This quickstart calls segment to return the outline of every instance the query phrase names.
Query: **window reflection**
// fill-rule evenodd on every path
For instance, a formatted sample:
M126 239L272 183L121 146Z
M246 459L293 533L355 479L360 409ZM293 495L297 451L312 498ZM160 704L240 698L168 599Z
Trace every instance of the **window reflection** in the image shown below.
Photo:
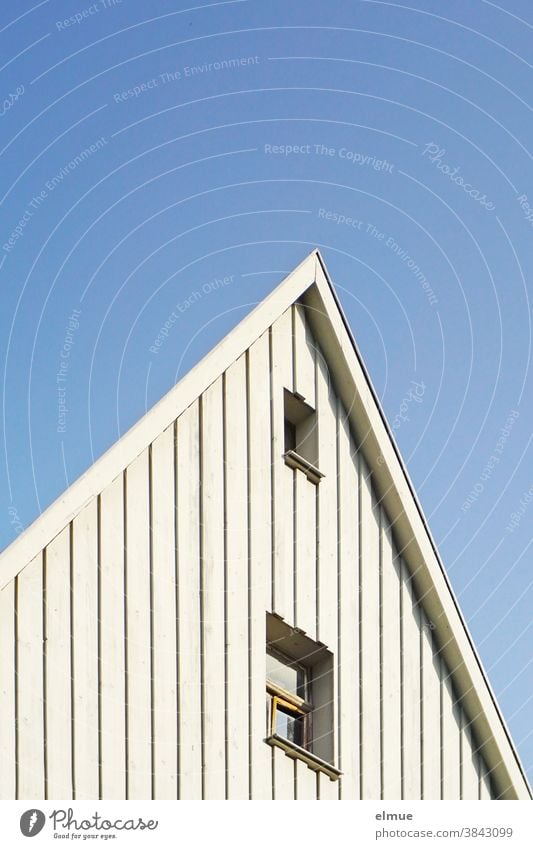
M278 705L276 712L276 733L288 741L300 746L305 746L305 715L294 715L282 706Z
M269 653L267 656L267 679L285 690L296 694L301 698L306 698L305 688L306 682L305 669L299 665L288 661L283 661L276 656Z

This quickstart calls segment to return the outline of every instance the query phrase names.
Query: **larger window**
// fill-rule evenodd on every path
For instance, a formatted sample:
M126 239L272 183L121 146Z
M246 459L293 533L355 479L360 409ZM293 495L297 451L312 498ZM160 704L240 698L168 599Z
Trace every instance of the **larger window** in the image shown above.
M270 720L270 734L276 734L290 742L307 749L310 748L312 737L312 705L310 701L310 670L304 665L296 662L271 648L267 653L267 689Z
M313 641L300 629L291 627L277 614L266 613L266 651L267 743L284 750L288 756L302 760L313 770L323 772L334 781L341 774L334 764L335 756L335 712L333 655L323 644Z

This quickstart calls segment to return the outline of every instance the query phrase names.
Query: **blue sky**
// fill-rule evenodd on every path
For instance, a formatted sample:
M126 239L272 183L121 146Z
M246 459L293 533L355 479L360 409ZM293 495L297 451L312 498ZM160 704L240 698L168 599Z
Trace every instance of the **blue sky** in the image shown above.
M533 776L532 677L532 556L533 484L530 280L532 276L533 218L531 80L533 20L527 0L399 3L254 0L200 5L169 1L20 2L0 10L2 56L0 253L3 452L1 458L0 548L5 546L150 407L316 245L321 249L424 508L460 602L529 774ZM164 339L157 336L174 309L180 314Z

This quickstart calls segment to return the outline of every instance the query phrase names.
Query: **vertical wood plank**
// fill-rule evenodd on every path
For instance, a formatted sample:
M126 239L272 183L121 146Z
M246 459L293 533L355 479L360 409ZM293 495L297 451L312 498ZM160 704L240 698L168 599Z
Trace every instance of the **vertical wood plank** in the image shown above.
M306 632L311 639L316 639L316 485L310 482L302 472L296 471L294 480L295 508L295 609L294 624Z
M273 785L274 789L273 798L277 800L287 801L294 800L295 796L295 770L294 761L278 748L274 746L273 751Z
M15 704L15 582L11 581L0 593L0 799L13 800L16 796L16 746L15 729L16 725Z
M293 318L294 324L294 390L304 397L306 402L310 407L315 408L315 355L314 344L311 333L307 326L304 307L300 304L295 304L293 308L294 314Z
M490 775L483 759L480 759L480 781L479 796L480 800L488 800L492 799L492 793Z
M202 398L202 564L204 688L204 799L225 799L225 659L224 652L225 630L224 543L224 462L222 377L205 391Z
M152 547L153 631L153 764L154 798L168 800L177 799L177 691L176 624L175 533L174 425L170 425L153 443L151 453Z
M382 599L381 621L382 627L382 758L383 799L401 799L401 668L400 645L400 586L399 563L394 551L391 530L386 515L382 509L381 537Z
M294 574L293 541L293 524L290 520L294 511L293 494L293 471L285 465L283 458L284 450L284 388L292 389L293 382L292 361L292 318L290 308L271 327L271 392L272 414L272 473L273 495L273 610L291 624L294 614L294 596L293 592Z
M72 799L71 698L70 606L70 528L67 527L46 547L46 663L45 667L46 683L46 708L47 796L51 799Z
M100 505L100 704L101 729L100 736L101 760L101 796L105 799L125 799L126 792L125 657L124 534L123 475L119 475L101 494Z
M460 800L460 770L461 756L460 745L461 723L461 711L456 701L449 670L443 660L441 666L442 690L441 694L442 699L442 797L446 800Z
M127 759L128 799L148 799L152 797L151 704L151 585L150 538L150 489L149 450L145 449L126 469L126 640L127 684Z
M477 753L469 722L464 712L462 710L462 728L461 732L462 752L461 765L462 779L461 783L462 787L462 800L479 800L479 757Z
M338 674L339 685L338 698L339 720L339 767L343 773L340 783L340 799L359 799L359 659L358 622L359 552L358 521L358 459L355 445L351 437L345 410L339 402L338 408L339 418L339 527L340 557Z
M247 429L246 362L242 355L226 372L225 388L226 478L226 577L227 697L228 701L227 720L227 795L229 799L247 799L249 794L248 753L249 718L248 695L248 584Z
M426 800L436 800L441 798L441 760L440 693L439 658L435 651L432 635L431 624L422 610L421 612L422 644L421 652L422 674L422 691L421 695L422 715L422 798Z
M402 561L402 687L402 729L403 751L403 798L412 800L421 799L421 734L420 711L420 630L419 609L412 582L412 578L404 561Z
M365 461L360 457L360 588L361 690L361 790L363 799L380 799L381 792L380 690L379 621L379 578L380 542L379 511L375 503L372 491L371 474Z
M335 780L333 781L326 775L322 773L318 773L318 796L321 801L335 801L339 799L339 782Z
M73 546L72 582L73 684L74 728L74 782L76 799L97 799L99 787L98 746L98 528L97 501L95 497L74 519L72 524Z
M317 350L316 365L317 421L319 445L319 469L325 476L318 485L318 538L317 639L325 643L331 651L335 651L337 640L337 498L336 439L336 400L327 365L321 352Z
M327 365L321 351L317 348L315 360L316 402L318 438L319 467L324 476L318 485L317 496L317 616L316 639L324 643L333 654L333 663L331 672L333 700L338 692L337 678L338 668L338 576L339 569L337 497L337 400ZM329 723L331 734L330 758L332 763L337 764L338 756L338 712L332 707ZM326 776L319 776L319 798L338 798L339 788L338 782L331 782ZM327 719L329 712L322 710L320 716L322 723ZM319 728L319 722L315 720L315 728Z
M178 629L179 696L178 711L179 771L179 793L181 799L200 799L202 794L201 707L200 653L201 641L200 608L200 583L199 446L199 404L197 400L177 419L177 495L178 517Z
M316 772L308 768L305 763L296 761L296 786L295 799L300 800L317 800L317 783Z
M250 578L250 705L251 771L251 797L255 799L272 799L271 749L264 741L266 734L265 705L266 657L265 650L266 642L265 611L270 610L271 588L271 526L272 516L271 493L271 461L270 394L264 390L269 384L269 337L267 332L251 346L249 353L249 475L250 497L249 505L250 527L249 573Z
M16 625L17 631L17 667L16 671L17 705L18 783L18 799L45 799L44 746L43 662L43 571L42 552L19 573L16 579L17 613Z

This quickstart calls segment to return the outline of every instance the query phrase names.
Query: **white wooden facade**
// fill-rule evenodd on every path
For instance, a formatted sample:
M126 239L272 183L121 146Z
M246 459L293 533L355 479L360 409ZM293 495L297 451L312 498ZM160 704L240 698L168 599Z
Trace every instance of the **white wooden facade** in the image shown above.
M319 257L315 251L292 275L0 557L0 797L6 799L521 799L530 797L528 785L442 569L422 515ZM331 735L330 763L342 774L337 778L265 741L266 613L270 612L330 652L332 698L317 717L314 734ZM319 484L284 463L284 388L303 397L317 413Z

